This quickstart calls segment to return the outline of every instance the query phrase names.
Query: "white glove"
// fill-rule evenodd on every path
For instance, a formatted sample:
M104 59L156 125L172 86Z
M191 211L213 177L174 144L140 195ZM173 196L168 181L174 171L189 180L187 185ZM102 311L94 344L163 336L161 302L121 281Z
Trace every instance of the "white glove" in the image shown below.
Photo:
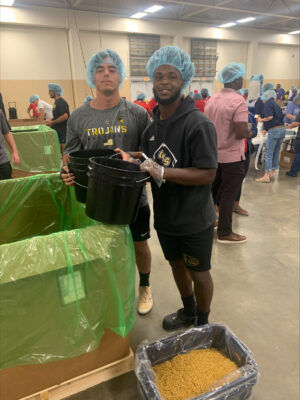
M159 187L166 181L163 179L164 171L164 167L161 166L152 159L147 158L140 166L140 169L149 173L153 178Z

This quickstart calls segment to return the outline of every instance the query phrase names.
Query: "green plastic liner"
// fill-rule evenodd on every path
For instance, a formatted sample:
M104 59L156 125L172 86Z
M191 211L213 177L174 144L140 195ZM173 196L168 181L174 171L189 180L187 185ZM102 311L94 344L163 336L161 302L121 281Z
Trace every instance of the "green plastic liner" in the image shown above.
M20 163L12 166L15 169L30 172L56 172L60 170L61 162L61 155L58 137L56 131L45 125L38 125L40 126L26 127L16 127L12 128L12 134L17 147L20 159ZM11 149L7 146L7 150L11 154ZM29 131L28 128L32 128Z
M135 291L135 253L129 226L114 226L97 223L86 216L84 206L76 201L73 190L65 185L57 174L46 174L0 182L0 369L18 365L44 363L73 357L97 349L106 327L125 338L135 323L134 311Z

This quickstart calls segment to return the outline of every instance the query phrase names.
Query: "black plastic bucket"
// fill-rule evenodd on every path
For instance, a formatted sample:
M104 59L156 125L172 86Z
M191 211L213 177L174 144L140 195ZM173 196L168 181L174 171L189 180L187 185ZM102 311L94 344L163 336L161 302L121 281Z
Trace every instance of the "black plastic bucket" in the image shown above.
M89 158L93 157L110 157L118 154L114 150L108 149L102 149L98 150L82 150L73 152L69 154L69 158L68 167L70 171L74 173L75 177L75 192L77 200L82 203L86 203L88 180L87 172L88 173Z
M104 223L111 224L129 224L133 222L137 213L144 185L149 177L148 173L140 170L138 165L121 160L110 158L91 158L90 161L88 177L89 175L86 208L86 214L91 218Z

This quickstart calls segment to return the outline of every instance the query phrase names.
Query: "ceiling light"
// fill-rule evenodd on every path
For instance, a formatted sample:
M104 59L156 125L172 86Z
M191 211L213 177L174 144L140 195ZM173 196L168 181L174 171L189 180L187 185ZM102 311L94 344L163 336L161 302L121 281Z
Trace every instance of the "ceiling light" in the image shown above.
M300 32L300 30L296 31L294 31L287 33L290 34L299 34Z
M229 22L231 23L222 24L224 25L219 25L220 28L225 28L230 27L236 25L236 23L234 22Z
M247 17L249 18L240 19L242 20L237 20L238 23L244 23L248 22L253 21L257 18L254 17Z
M153 13L158 11L162 9L164 7L159 5L155 5L145 10L145 12Z
M14 4L15 0L0 0L0 6L12 6Z
M147 15L148 14L143 12L139 12L131 16L131 18L141 18Z

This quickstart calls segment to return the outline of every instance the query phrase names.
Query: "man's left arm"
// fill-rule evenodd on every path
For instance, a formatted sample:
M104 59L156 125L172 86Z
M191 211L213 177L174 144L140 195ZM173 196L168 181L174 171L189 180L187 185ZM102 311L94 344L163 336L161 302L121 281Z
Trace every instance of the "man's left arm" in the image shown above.
M69 108L67 103L66 102L62 102L58 105L57 110L59 112L60 116L57 118L47 122L47 125L53 127L51 126L65 122L69 117Z

